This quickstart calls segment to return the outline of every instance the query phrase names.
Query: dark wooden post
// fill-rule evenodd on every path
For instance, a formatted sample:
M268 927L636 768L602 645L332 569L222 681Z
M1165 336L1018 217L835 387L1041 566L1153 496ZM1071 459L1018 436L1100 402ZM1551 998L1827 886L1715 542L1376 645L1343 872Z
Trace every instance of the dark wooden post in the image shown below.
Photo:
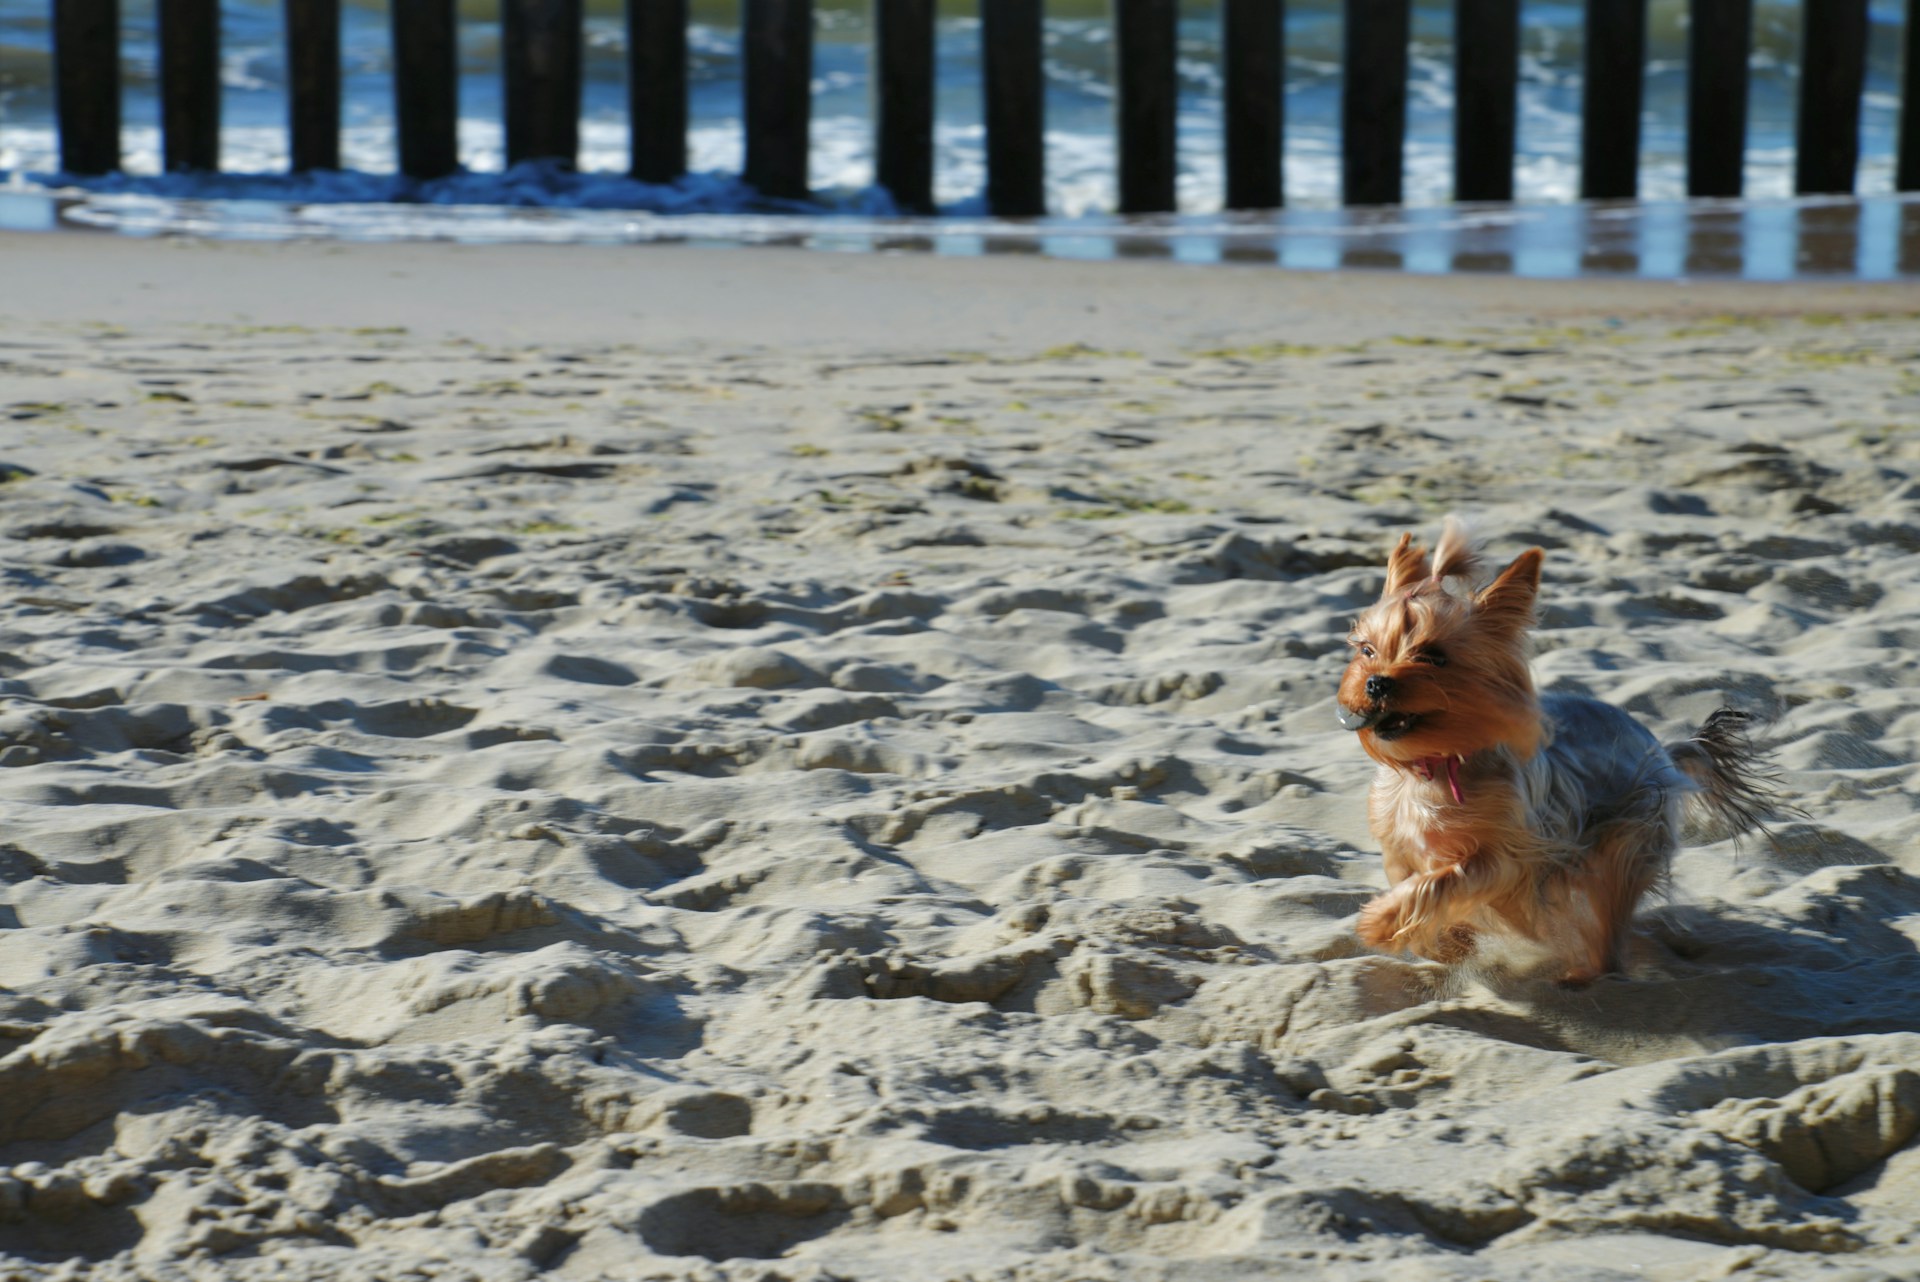
M1284 204L1284 0L1223 0L1222 17L1223 106L1226 203L1228 209L1276 209Z
M506 160L509 165L532 159L558 159L570 167L577 162L581 89L582 0L503 0L503 68Z
M813 0L744 0L743 60L746 182L768 197L803 200L808 194L808 152L811 106Z
M1743 187L1753 0L1692 0L1689 45L1687 153L1688 195L1695 197L1728 197L1741 195Z
M1920 191L1920 0L1908 0L1905 18L1902 98L1899 117L1895 187L1898 191Z
M1348 205L1393 204L1401 203L1410 26L1409 0L1346 0L1345 75L1342 110L1343 200Z
M1177 0L1113 0L1112 21L1116 91L1116 123L1119 213L1169 212L1176 208L1177 150Z
M1588 199L1633 198L1637 193L1646 40L1646 0L1587 0L1585 65L1581 149L1581 197Z
M197 170L212 171L219 168L220 91L219 68L220 34L218 0L158 0L159 60L164 166L167 171Z
M1519 0L1456 0L1456 109L1454 123L1454 197L1461 201L1509 201L1513 199L1516 132L1519 23Z
M285 0L285 33L289 91L289 135L292 171L338 170L341 81L339 0Z
M1044 170L1044 92L1042 0L981 0L981 38L988 205L993 214L1009 217L1039 216L1045 213Z
M118 0L53 0L55 86L62 171L72 174L104 174L120 168L121 99Z
M874 51L873 94L876 181L904 211L926 213L933 211L933 137L935 113L935 0L873 0Z
M410 178L431 179L447 175L457 170L458 50L454 0L392 0L391 12L397 140L401 172Z
M1803 25L1801 82L1796 144L1795 191L1801 194L1852 193L1858 159L1860 111L1865 78L1868 29L1868 0L1820 0L1819 5L1810 5Z
M628 0L628 81L631 174L639 180L652 183L668 183L685 174L687 160L686 139L688 122L687 53L688 0Z

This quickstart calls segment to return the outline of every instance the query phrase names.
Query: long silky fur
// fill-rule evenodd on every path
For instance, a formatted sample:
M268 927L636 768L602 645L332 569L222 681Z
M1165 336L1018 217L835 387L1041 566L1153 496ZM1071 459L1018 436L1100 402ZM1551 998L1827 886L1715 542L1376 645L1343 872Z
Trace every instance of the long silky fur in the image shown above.
M1469 527L1457 517L1448 516L1444 523L1442 533L1434 550L1431 575L1437 583L1452 578L1459 578L1471 585L1479 577L1482 566L1482 557Z
M1482 587L1482 562L1463 524L1449 519L1430 557L1407 534L1394 547L1381 599L1356 618L1349 640L1354 649L1336 697L1346 712L1375 715L1358 729L1361 747L1380 765L1368 802L1369 827L1380 844L1389 889L1363 906L1356 927L1362 941L1453 965L1472 957L1478 937L1534 944L1566 966L1561 982L1582 983L1623 968L1634 908L1664 882L1685 826L1709 825L1734 834L1764 829L1766 819L1790 812L1745 713L1722 708L1688 738L1663 746L1628 713L1598 700L1568 693L1536 693L1527 658L1544 552L1528 548ZM1370 729L1386 713L1403 718L1395 732L1380 736Z
M1663 745L1670 759L1697 787L1687 798L1687 822L1696 828L1735 837L1752 832L1767 833L1766 821L1793 811L1781 799L1778 774L1751 735L1758 720L1750 714L1727 706L1713 712L1690 737Z

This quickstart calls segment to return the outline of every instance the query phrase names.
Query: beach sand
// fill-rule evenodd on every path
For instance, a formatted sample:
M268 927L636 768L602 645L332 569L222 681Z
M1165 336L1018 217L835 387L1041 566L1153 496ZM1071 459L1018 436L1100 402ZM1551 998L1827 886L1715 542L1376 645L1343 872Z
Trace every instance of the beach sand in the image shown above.
M1920 692L1920 301L1913 290L1296 276L1254 269L728 251L217 244L11 236L0 317L0 1277L847 1280L1885 1278L1920 1277ZM1500 554L1547 547L1539 684L1608 698L1672 738L1724 701L1766 715L1791 813L1768 838L1690 846L1633 944L1631 974L1576 991L1368 953L1351 934L1355 911L1383 882L1363 813L1370 766L1331 713L1348 619L1379 590L1384 550L1457 510Z

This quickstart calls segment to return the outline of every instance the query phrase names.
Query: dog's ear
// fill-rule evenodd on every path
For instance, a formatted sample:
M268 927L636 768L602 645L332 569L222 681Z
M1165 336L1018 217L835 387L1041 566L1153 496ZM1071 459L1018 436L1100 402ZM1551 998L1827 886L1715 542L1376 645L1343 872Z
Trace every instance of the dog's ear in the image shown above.
M1426 549L1413 543L1411 534L1403 534L1389 557L1382 599L1392 598L1407 589L1415 586L1428 577L1430 572Z
M1534 622L1534 605L1539 587L1544 551L1537 547L1523 552L1474 598L1475 616L1491 625L1518 632L1524 630Z

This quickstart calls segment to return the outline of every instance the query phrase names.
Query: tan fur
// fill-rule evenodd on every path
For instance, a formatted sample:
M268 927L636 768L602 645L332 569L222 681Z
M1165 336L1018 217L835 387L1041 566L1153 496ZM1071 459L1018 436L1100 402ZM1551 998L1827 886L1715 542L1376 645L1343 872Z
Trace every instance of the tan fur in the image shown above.
M1429 575L1428 560L1425 549L1413 543L1413 535L1403 534L1389 558L1383 598L1393 597L1419 585Z
M1425 718L1423 729L1389 744L1363 733L1362 745L1375 760L1389 766L1435 755L1465 755L1504 744L1525 757L1538 742L1539 719L1521 635L1530 622L1543 554L1537 548L1525 553L1473 599L1446 590L1438 580L1421 573L1406 587L1410 566L1426 567L1425 554L1404 535L1389 563L1388 581L1380 602L1356 621L1351 634L1356 653L1344 676L1338 695L1349 708L1368 703L1364 690L1368 677L1383 675L1402 687L1404 708ZM1421 658L1437 649L1446 656L1446 667L1436 667Z
M1671 840L1663 833L1615 832L1570 850L1543 835L1526 799L1523 777L1547 734L1528 668L1526 635L1533 618L1544 553L1530 548L1475 591L1480 560L1461 527L1450 521L1432 558L1407 535L1392 550L1381 599L1356 620L1349 640L1355 650L1337 696L1353 716L1392 714L1410 719L1410 728L1374 723L1358 730L1361 746L1381 766L1369 797L1369 826L1380 844L1389 889L1363 907L1356 931L1367 944L1451 963L1467 957L1484 931L1514 934L1545 945L1565 959L1564 981L1582 983L1621 966L1623 941L1635 906L1658 874Z
M1432 577L1437 580L1460 578L1470 580L1479 574L1480 558L1464 524L1454 517L1448 517L1444 524L1443 531L1434 551Z
M1455 803L1446 781L1424 779L1410 771L1388 767L1379 773L1369 799L1370 828L1381 845L1390 890L1364 907L1357 930L1365 943L1437 958L1435 947L1457 926L1504 926L1528 937L1538 937L1537 887L1547 855L1529 827L1517 793L1496 764L1470 763L1461 780L1465 803Z

